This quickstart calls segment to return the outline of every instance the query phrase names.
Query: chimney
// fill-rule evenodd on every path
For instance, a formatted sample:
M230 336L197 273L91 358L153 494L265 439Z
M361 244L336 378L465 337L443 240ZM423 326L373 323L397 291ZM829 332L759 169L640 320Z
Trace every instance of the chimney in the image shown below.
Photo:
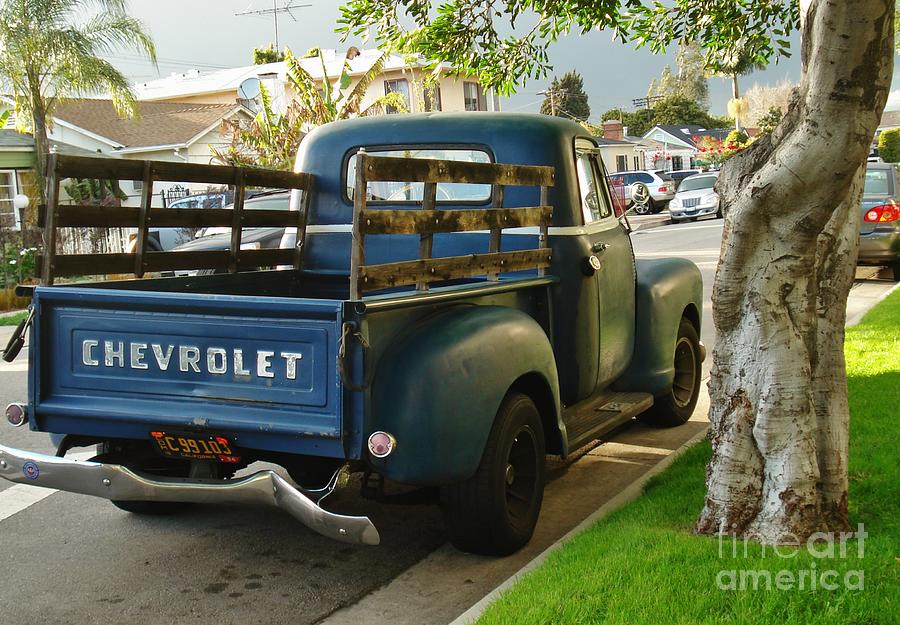
M602 123L603 131L603 138L613 140L624 140L624 131L622 122L618 120L609 120Z

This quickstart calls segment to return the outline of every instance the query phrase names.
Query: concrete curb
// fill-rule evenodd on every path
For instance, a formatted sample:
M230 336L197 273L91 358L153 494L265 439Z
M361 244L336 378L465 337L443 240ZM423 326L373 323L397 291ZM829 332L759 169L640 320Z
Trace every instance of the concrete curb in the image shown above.
M848 317L845 323L845 327L851 327L858 324L868 312L900 288L900 281L894 285L894 286L878 296L868 303L853 315Z
M645 485L649 479L665 470L683 453L706 437L708 431L702 430L677 449L668 455L637 479L560 538L527 564L450 623L448 625L469 625L477 620L491 604L495 602L502 594L523 576L540 566L551 554L573 538L606 516L641 496Z

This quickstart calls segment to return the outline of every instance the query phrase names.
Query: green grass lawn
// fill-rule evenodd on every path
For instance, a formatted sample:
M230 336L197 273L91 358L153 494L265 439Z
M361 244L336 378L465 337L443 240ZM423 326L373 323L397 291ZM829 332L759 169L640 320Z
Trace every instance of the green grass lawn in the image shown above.
M690 534L704 499L704 469L711 452L707 441L687 451L672 466L649 482L644 495L575 538L502 596L480 619L479 624L575 624L588 623L673 625L683 623L837 625L900 623L900 474L898 462L900 426L900 292L896 292L867 315L861 325L847 330L846 350L851 410L850 487L851 525L865 524L864 557L859 557L859 540L846 541L846 557L813 557L806 548L779 550L783 557L757 544L737 542L735 558L731 541ZM771 589L765 590L764 570L771 574ZM823 572L825 584L839 586L833 590L821 588ZM745 574L744 590L740 589L742 570ZM737 589L721 589L733 582ZM776 587L780 570L782 589Z
M8 315L0 316L0 326L16 325L27 316L27 312L23 312L13 315Z

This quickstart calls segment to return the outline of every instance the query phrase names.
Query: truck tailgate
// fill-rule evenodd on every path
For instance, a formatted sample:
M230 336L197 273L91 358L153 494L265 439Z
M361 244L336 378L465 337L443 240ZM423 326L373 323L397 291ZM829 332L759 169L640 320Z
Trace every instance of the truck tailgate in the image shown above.
M342 429L342 388L336 365L342 320L342 301L177 293L173 294L70 287L40 287L35 290L36 322L30 347L30 402L36 424L43 431L134 438L146 437L151 429L199 429L230 434L239 446L275 450L323 454L328 438L338 449Z

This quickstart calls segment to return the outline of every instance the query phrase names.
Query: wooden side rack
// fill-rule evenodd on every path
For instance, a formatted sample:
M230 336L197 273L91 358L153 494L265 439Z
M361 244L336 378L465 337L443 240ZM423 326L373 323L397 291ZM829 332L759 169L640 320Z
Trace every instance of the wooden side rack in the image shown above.
M351 262L351 299L357 300L364 292L415 284L418 291L427 291L431 282L486 275L489 280L498 280L500 273L536 269L542 275L551 260L547 235L553 209L548 204L548 190L554 183L553 167L464 162L428 159L373 157L360 150L357 155L354 191L353 238ZM365 264L365 236L390 234L419 234L419 260L370 265ZM368 182L423 182L423 198L419 207L407 210L380 210L367 208ZM438 183L467 183L492 185L491 209L435 209ZM489 248L486 253L434 258L432 252L434 233L490 231ZM501 239L503 228L539 227L539 247L535 249L501 252ZM506 186L535 186L540 188L540 207L502 208Z
M43 229L44 251L40 267L42 282L52 285L54 278L83 275L132 274L139 278L150 272L202 269L224 270L235 272L277 265L293 265L297 270L301 267L309 201L313 178L310 174L227 166L85 157L51 154L47 162L48 190ZM115 181L142 180L140 207L59 204L61 181L67 178L91 178ZM234 186L234 205L228 209L183 209L151 208L154 182L165 181ZM137 228L134 253L57 254L57 229L63 227ZM231 227L230 250L185 252L159 251L148 249L149 230L151 226L163 228ZM298 244L295 249L274 249L240 250L243 227L298 227ZM247 187L264 187L302 190L299 210L244 210L245 191Z

